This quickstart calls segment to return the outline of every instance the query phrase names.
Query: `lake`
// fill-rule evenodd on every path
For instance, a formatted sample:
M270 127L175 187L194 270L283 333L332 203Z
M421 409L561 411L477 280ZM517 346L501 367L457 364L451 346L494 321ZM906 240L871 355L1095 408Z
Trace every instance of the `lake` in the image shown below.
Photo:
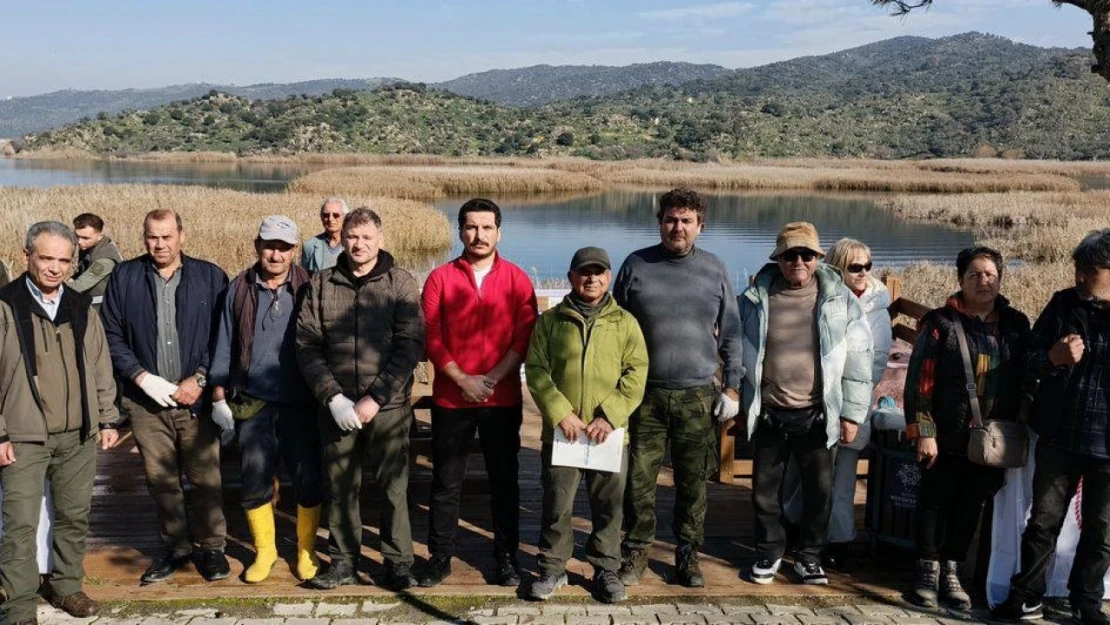
M710 193L706 226L696 244L721 256L738 286L763 265L773 248L775 236L782 225L793 220L814 222L826 247L843 236L854 236L872 247L876 266L899 266L922 260L952 263L958 251L973 242L970 232L934 224L906 222L875 206L876 195L799 192ZM518 198L491 196L503 209L503 237L499 248L504 256L521 266L540 282L554 282L563 280L571 253L580 246L595 245L606 248L616 266L633 250L659 242L655 214L658 191L615 189L592 195ZM0 158L0 186L44 187L62 185L138 183L199 185L259 192L280 192L290 179L327 165L206 164L103 161L39 161ZM466 198L438 200L435 205L454 223L457 210ZM459 253L457 238L454 249L445 257L428 259L428 267Z

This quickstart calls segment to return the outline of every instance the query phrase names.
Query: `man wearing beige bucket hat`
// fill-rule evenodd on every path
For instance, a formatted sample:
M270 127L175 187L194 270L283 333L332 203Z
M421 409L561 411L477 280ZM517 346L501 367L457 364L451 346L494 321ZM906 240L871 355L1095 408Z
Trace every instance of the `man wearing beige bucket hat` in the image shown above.
M780 488L787 463L793 458L800 468L803 499L800 543L793 569L804 584L827 584L827 579L820 563L831 511L834 445L854 441L859 424L866 418L871 396L872 343L869 328L858 300L844 284L838 271L818 262L824 255L815 226L807 222L792 222L781 229L769 264L759 271L750 287L738 298L743 336L744 387L742 392L748 435L753 447L753 504L755 511L757 561L750 573L753 582L765 584L773 582L786 550L786 536L781 517Z

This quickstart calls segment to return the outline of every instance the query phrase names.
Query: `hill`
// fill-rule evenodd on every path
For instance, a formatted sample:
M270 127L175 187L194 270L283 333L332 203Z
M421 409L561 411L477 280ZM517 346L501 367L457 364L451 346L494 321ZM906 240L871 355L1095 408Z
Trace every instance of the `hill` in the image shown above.
M466 75L452 80L430 85L458 94L483 99L510 106L533 106L585 96L601 96L646 86L678 85L695 80L714 79L730 71L718 65L666 62L655 62L620 66L562 66L540 65L515 69L500 69Z
M682 158L820 156L868 156L888 158L1006 154L1041 158L1088 159L1110 157L1110 92L1103 81L1090 73L1086 51L1039 48L988 35L970 33L941 39L902 37L822 56L800 58L673 86L648 86L610 95L564 101L519 109L414 85L398 84L367 92L339 91L331 95L264 102L217 94L144 112L87 121L28 139L30 149L68 146L104 153L162 150L223 150L243 153L360 152L462 155L509 154L573 155L607 159L670 155Z

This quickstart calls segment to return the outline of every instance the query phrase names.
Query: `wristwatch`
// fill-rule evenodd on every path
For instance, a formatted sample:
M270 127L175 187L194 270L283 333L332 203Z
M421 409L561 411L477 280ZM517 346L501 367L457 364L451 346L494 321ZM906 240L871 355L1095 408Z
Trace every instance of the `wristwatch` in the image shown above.
M205 376L200 373L195 373L194 377L198 386L202 389L206 387L207 381Z

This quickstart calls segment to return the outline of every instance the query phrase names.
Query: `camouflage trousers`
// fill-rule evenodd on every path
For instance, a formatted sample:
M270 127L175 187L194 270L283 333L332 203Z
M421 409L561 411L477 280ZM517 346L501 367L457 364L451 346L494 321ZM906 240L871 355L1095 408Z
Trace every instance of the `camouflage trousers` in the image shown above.
M647 388L643 402L630 419L629 473L624 500L624 522L625 536L622 546L624 550L647 548L655 540L656 524L656 485L659 472L669 443L674 478L675 500L672 529L677 545L701 546L704 539L704 525L706 510L706 481L711 468L716 462L716 435L710 409L717 393L713 384L701 387L679 389Z

